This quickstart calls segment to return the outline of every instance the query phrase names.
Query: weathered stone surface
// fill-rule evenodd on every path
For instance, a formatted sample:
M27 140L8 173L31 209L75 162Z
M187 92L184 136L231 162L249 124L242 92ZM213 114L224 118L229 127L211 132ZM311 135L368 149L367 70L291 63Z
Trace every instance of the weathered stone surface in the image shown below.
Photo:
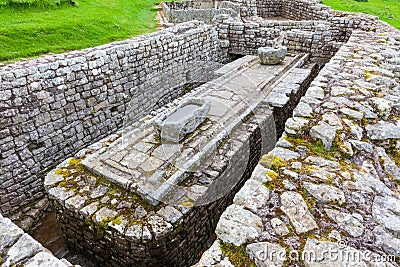
M400 123L398 120L397 125L393 123L381 121L377 122L379 123L374 124L370 124L365 127L367 132L367 136L372 140L396 139L400 138Z
M232 267L235 265L232 265L227 257L224 257L223 253L220 248L220 245L218 240L216 240L212 245L202 256L198 263L193 266L194 267L214 266L227 267Z
M321 184L315 184L308 182L303 182L303 185L307 192L309 193L315 198L320 201L327 203L336 202L339 204L343 204L345 201L345 196L343 191L333 186Z
M373 203L372 210L372 214L375 220L378 222L389 231L393 233L397 238L400 238L400 199L396 197L387 196L383 197L379 196L376 196Z
M99 185L99 186L93 189L90 193L90 198L98 198L103 196L108 192L109 188L103 185Z
M64 180L64 178L60 175L58 175L53 172L55 172L54 170L50 172L46 175L46 177L44 185L45 186L49 188L55 184Z
M171 206L166 206L159 210L157 213L158 214L164 218L164 219L170 223L174 224L175 223L182 218L183 214L178 210Z
M274 266L278 267L283 266L283 264L286 259L286 249L281 246L277 244L266 242L260 242L258 243L252 243L246 246L246 250L250 257L254 260L257 267L267 267Z
M378 111L378 114L382 117L386 119L389 117L391 110L391 102L385 99L381 98L372 98L373 105L375 106Z
M300 154L291 150L283 148L277 147L276 147L269 153L272 155L278 156L284 160L288 161L294 159L298 159L296 158L300 157Z
M309 122L309 120L302 118L297 117L293 117L288 119L285 124L285 131L289 134L295 135L296 134L300 132Z
M81 209L84 205L86 200L87 199L81 196L74 196L76 197L72 197L65 201L65 206L68 208L72 207L77 210Z
M374 228L373 233L376 239L376 243L378 246L382 246L383 249L387 254L396 256L396 257L400 256L400 239L394 237L390 234L385 231L382 227L378 226Z
M151 227L152 231L154 234L156 240L161 239L161 238L166 236L172 231L173 227L170 223L166 222L162 217L156 215L154 216L150 216L148 222L148 223Z
M162 121L155 121L155 126L161 137L164 140L172 142L178 142L182 140L187 134L191 133L205 120L208 113L211 107L211 101L204 101L204 99L196 98L189 98L183 103L178 107L176 111L168 116Z
M313 217L309 211L307 205L300 194L296 192L284 192L281 196L281 209L289 218L295 228L296 232L299 234L307 232L319 228L315 221Z
M258 48L258 54L260 61L261 64L266 65L273 65L281 63L284 59L286 55L287 49L287 48L283 46L278 46L280 47L262 47Z
M324 145L324 146L326 150L330 150L333 141L336 135L336 127L330 125L324 122L321 122L317 125L312 127L310 131L310 135L315 139L320 139Z
M245 184L239 192L235 196L233 203L244 208L251 210L252 212L256 212L260 208L266 204L269 198L269 190L260 182L255 180L249 179Z
M358 237L362 235L364 231L365 228L361 222L351 215L350 214L331 209L325 209L325 211L328 217L337 223L338 225L352 236L354 237Z
M57 199L63 201L63 202L67 199L69 198L75 194L73 191L74 190L68 190L65 188L52 187L48 192L51 198Z
M97 211L98 207L98 203L94 202L86 206L80 210L80 213L87 216L91 216L92 215Z
M3 266L7 267L16 265L23 262L29 258L34 256L37 253L44 250L43 246L27 234L23 234L19 239L7 252L4 258L5 260Z
M45 267L64 267L68 266L66 265L61 261L52 255L46 252L40 252L37 254L32 258L28 261L26 263L24 266L29 267L38 267L36 266Z
M313 110L312 110L311 106L303 102L300 102L297 106L293 111L293 116L298 117L305 117L307 118L312 117Z
M125 233L125 236L130 239L136 240L137 241L141 240L142 235L143 231L143 226L138 224L135 224L128 227ZM151 235L150 233L150 237L151 239Z
M113 218L118 214L117 212L106 207L103 207L95 213L94 217L96 221L100 224L103 223L103 220L109 220Z
M267 169L260 164L258 164L253 171L251 178L252 179L261 182L265 182L267 177L266 173L267 171Z
M277 234L281 236L285 236L290 233L287 227L284 222L277 218L272 218L270 222L271 226L275 232Z
M261 219L257 216L250 212L236 205L230 205L222 215L217 225L216 232L218 238L224 242L228 242L238 246L250 240L257 238L261 233L263 229Z
M364 114L361 112L359 112L355 110L347 108L341 108L340 111L344 114L349 116L350 117L359 121L363 119L364 118Z
M13 245L24 232L18 227L13 223L12 223L10 219L1 217L0 220L0 252L5 250L4 249L7 247L9 247Z

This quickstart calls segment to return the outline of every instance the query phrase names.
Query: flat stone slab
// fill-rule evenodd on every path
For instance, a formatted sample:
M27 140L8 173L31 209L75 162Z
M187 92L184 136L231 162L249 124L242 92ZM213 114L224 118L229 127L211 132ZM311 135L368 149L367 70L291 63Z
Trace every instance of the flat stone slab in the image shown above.
M301 234L318 228L318 226L315 221L315 220L309 211L306 203L300 194L295 192L286 191L281 196L281 202L282 204L281 209L289 218L295 228L297 233Z
M236 205L229 206L221 217L217 225L216 232L218 238L224 242L228 242L233 244L239 246L248 241L257 238L261 233L263 229L261 219L257 216L250 212Z

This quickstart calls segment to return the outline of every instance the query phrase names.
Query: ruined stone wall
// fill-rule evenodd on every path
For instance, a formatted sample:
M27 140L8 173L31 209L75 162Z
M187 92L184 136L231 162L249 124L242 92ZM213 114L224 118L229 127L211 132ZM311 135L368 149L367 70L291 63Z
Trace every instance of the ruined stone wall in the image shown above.
M232 17L238 19L240 18L240 7L239 5L229 1L210 2L196 1L185 1L181 2L166 2L162 3L163 11L167 18L170 23L180 23L189 21L193 20L197 20L202 21L206 23L212 23L214 16L222 14L227 14Z
M212 75L213 63L224 62L227 58L226 50L220 50L217 33L213 27L196 22L183 24L170 29L124 41L79 51L20 62L0 68L0 125L1 166L0 201L1 212L7 214L43 196L42 182L40 175L48 168L74 152L113 132L124 124L123 118L129 110L129 120L134 121L148 113L155 108L162 106L182 94L190 83L209 80Z
M215 173L215 166L209 166L204 172L214 173L216 179L224 172L228 164L230 177L236 181L235 186L223 197L206 205L192 207L188 206L173 206L161 203L151 211L146 205L147 214L151 216L144 222L139 219L126 223L125 219L120 222L112 221L108 222L116 212L124 213L123 209L109 204L102 204L104 199L114 199L119 203L130 201L132 206L132 200L128 200L122 188L116 189L115 185L99 199L84 196L83 188L88 186L91 192L95 185L90 183L77 185L73 190L66 190L62 186L48 185L49 195L57 216L67 240L75 250L82 252L103 266L189 266L197 260L199 256L215 238L214 230L219 217L232 200L234 195L243 185L256 165L262 152L262 140L261 131L265 131L264 127L272 127L268 124L260 125L260 118L268 122L272 117L268 105L264 105L256 111L257 116L253 116L247 121L241 125L231 138L238 140L245 140L242 147L231 156L236 159L234 164L224 161L214 163L220 166L220 173ZM227 142L218 148L217 158L226 157L229 146ZM247 166L244 172L239 177L235 174L243 165ZM127 208L133 215L137 206ZM115 136L109 136L111 142L115 142ZM100 143L109 145L107 138ZM86 153L94 153L89 148ZM87 182L91 178L86 174ZM68 166L68 159L63 166ZM125 212L124 219L129 217ZM104 213L105 209L109 213Z
M398 266L400 254L400 230L398 226L400 206L400 156L398 152L400 147L400 68L399 31L391 28L381 32L354 31L350 39L322 69L293 112L293 117L286 121L284 133L273 150L264 156L243 188L237 193L231 206L223 214L215 230L219 240L205 253L197 266L231 266L227 242L243 248L248 254L249 259L261 266L281 266L285 264L292 266L337 266L365 264L371 266L380 262L382 266ZM326 250L335 251L339 254L350 253L358 257L331 257L323 254ZM282 257L266 257L259 251L281 253ZM292 257L294 251L316 255L312 257ZM221 241L226 244L220 247Z
M283 4L281 0L257 0L256 3L257 11L257 15L263 18L274 17L281 16L282 14L281 9L282 11L282 6Z
M323 21L276 21L259 20L248 22L242 22L223 15L216 17L216 19L220 40L225 40L230 53L239 54L256 54L259 47L273 45L273 40L279 37L285 31L284 45L288 47L289 51L296 52L302 52L311 53L313 57L328 59L336 52L340 45L335 42L336 36L338 31L330 29L330 25Z

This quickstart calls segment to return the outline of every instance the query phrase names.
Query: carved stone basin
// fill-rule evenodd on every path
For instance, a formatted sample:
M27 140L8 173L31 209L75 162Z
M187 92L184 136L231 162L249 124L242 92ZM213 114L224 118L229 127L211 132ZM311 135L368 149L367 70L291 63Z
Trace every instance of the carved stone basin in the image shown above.
M175 142L173 143L179 142L184 139L186 135L194 131L206 118L211 106L211 102L198 98L190 98L179 106L174 112L166 117L162 120L155 121L154 125L157 131L160 136L162 141Z
M281 63L284 59L286 55L287 49L285 46L280 46L276 47L262 47L258 48L258 54L260 61L261 65L273 65Z

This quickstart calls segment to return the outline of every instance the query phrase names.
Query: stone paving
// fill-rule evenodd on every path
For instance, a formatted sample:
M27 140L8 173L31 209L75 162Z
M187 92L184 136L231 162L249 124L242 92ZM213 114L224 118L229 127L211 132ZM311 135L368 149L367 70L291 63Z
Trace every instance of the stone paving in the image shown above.
M400 262L400 104L400 36L397 30L385 33L355 31L349 40L320 72L286 124L285 132L273 150L262 157L251 178L236 195L232 205L228 207L219 220L216 231L218 239L204 254L196 266L271 266L399 266Z

